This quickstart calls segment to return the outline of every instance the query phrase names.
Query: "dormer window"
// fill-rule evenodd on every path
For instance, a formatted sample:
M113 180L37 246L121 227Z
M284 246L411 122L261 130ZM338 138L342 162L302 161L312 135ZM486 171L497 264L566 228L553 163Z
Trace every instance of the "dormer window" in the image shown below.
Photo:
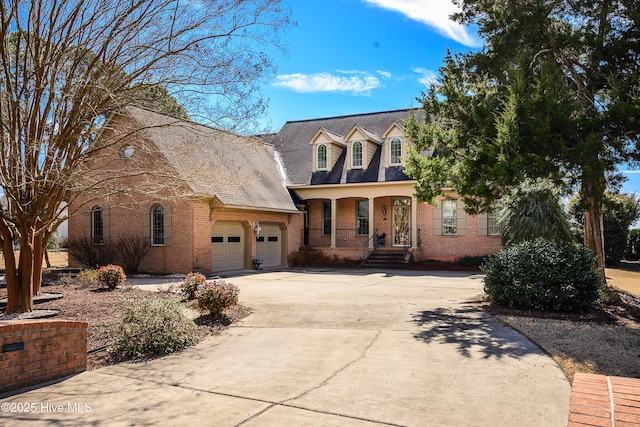
M352 166L355 167L362 167L363 163L363 147L361 142L357 141L352 144Z
M400 138L392 138L390 145L390 165L400 165L402 156L402 142Z
M317 147L317 169L327 169L327 149L326 145L322 144Z

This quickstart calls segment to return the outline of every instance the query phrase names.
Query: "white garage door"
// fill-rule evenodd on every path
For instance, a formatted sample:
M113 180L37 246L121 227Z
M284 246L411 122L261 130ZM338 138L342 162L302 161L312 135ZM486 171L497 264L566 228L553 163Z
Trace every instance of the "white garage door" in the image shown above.
M212 271L221 271L240 270L244 268L244 251L245 233L244 229L240 223L230 222L216 222L212 228L212 235L211 239L212 245Z
M280 228L277 224L270 224L260 223L261 231L260 236L256 238L256 257L264 260L262 267L274 267L282 265L282 232Z

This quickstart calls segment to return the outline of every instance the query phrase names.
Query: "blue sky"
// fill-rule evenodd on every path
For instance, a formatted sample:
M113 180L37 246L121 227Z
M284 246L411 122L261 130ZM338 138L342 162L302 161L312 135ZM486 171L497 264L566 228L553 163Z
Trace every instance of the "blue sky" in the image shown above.
M482 43L474 29L461 27L448 18L456 10L454 5L448 0L284 0L283 4L293 9L293 19L298 25L281 36L288 50L288 55L273 54L273 59L278 67L278 76L263 88L263 95L269 99L268 119L263 122L276 131L287 121L418 107L416 99L428 86L428 82L436 77L448 48L453 52L463 52L479 47ZM628 180L622 191L640 194L640 170L632 171L624 167Z

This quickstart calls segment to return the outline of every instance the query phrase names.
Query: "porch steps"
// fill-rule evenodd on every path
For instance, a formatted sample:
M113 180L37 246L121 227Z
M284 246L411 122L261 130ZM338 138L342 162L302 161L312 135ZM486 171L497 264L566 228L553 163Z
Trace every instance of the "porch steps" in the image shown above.
M376 248L362 264L363 268L401 269L405 269L411 261L411 253L407 252L405 255L405 250L402 248Z

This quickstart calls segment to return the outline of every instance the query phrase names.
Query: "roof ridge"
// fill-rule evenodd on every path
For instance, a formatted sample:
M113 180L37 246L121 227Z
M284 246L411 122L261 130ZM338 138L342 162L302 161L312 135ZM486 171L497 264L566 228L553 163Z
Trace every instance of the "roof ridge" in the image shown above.
M389 110L383 111L379 111L364 113L346 114L348 115L333 116L317 118L296 120L287 121L286 123L297 123L318 121L322 121L332 119L345 118L363 116L369 116L381 114L386 114L400 112L407 112L412 110L416 110L418 108L407 108L403 109Z
M191 118L187 119L179 117L169 114L152 109L147 107L135 105L130 105L125 107L125 109L130 108L136 108L145 111L149 113L154 114L176 120L176 122L183 122L187 124L203 127L211 130L225 133L233 136L242 138L255 139L263 144L270 145L261 139L260 136L254 135L244 135L234 132L230 130L220 128L212 126L212 125L195 121ZM171 125L175 125L172 122Z

